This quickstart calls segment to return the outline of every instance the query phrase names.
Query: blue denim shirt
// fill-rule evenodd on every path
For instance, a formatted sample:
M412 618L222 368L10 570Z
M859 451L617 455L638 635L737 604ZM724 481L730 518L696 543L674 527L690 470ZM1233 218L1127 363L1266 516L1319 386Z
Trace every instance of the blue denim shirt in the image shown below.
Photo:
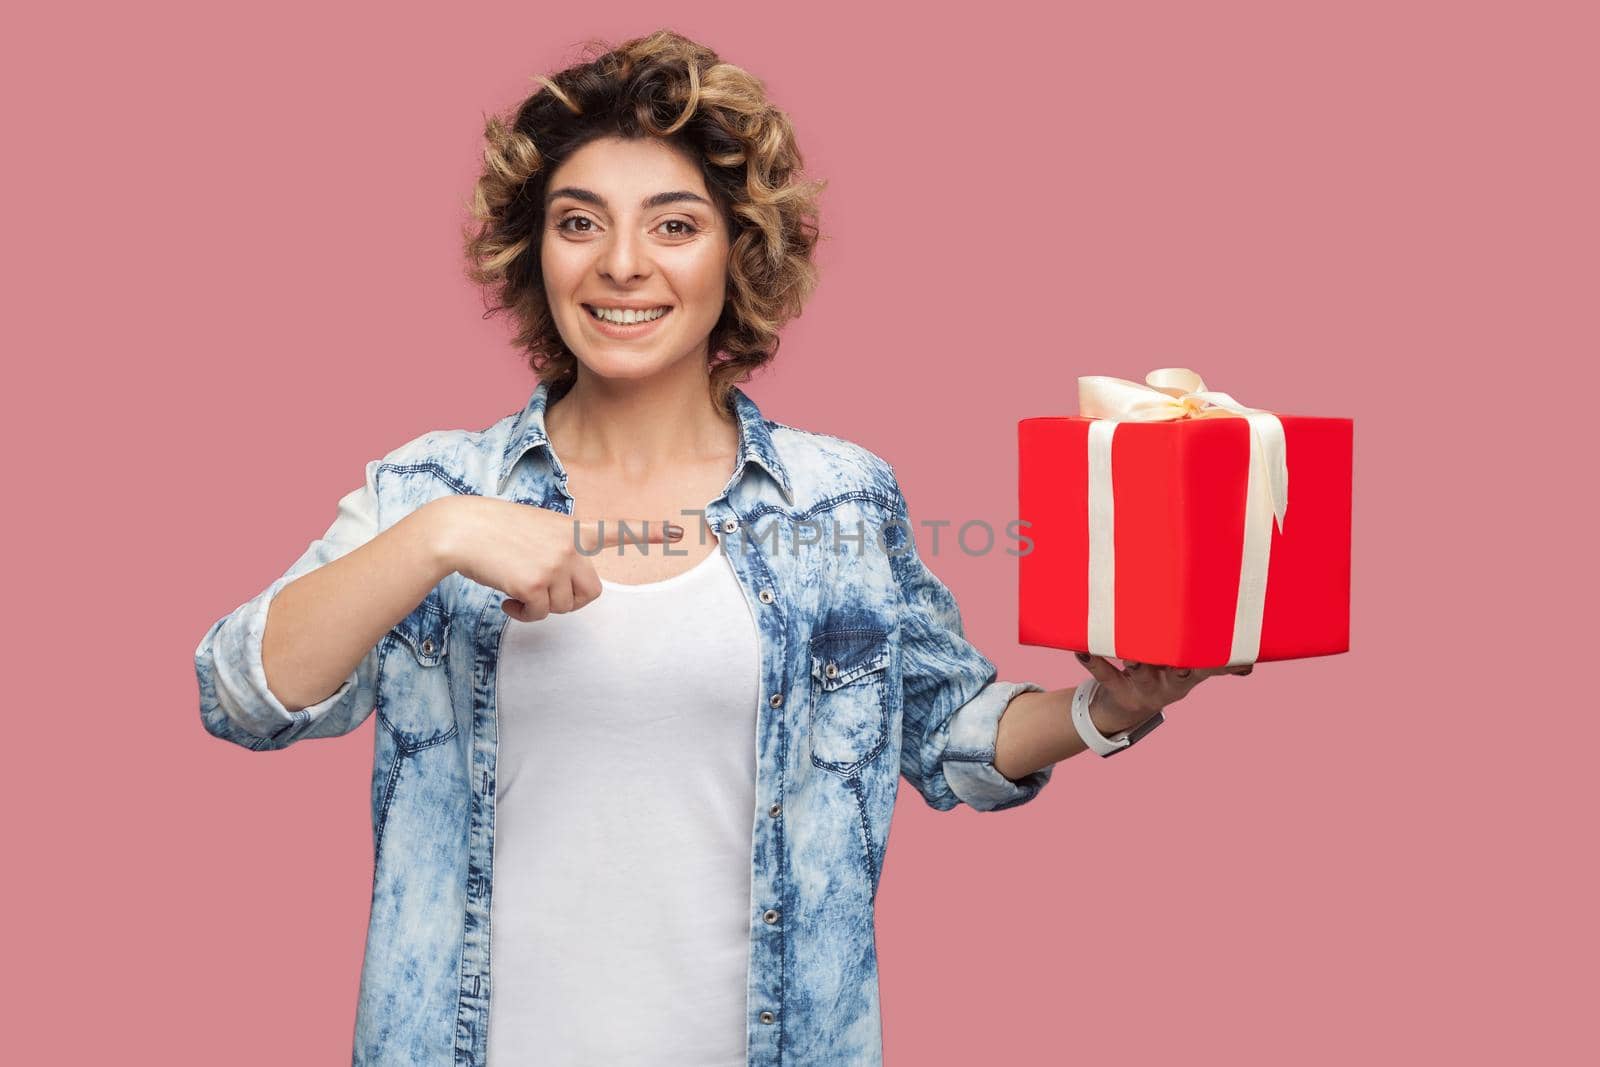
M759 623L761 698L757 711L756 803L751 815L747 1057L749 1065L880 1065L882 1056L874 908L900 776L935 809L1003 810L1032 800L1051 776L1048 766L1014 783L993 768L999 718L1011 697L1040 685L996 680L996 667L965 639L956 601L919 555L904 498L890 464L855 443L769 421L742 390L734 390L740 448L731 480L704 511ZM202 723L211 735L258 752L350 733L376 711L371 803L376 864L352 1055L354 1064L483 1065L493 984L490 959L496 791L496 683L499 642L507 622L499 592L453 573L378 642L333 695L305 709L289 712L268 688L262 664L262 636L270 600L291 580L356 548L426 502L450 493L495 496L571 514L566 474L544 431L547 385L540 384L524 409L485 429L430 431L367 465L365 485L341 499L335 522L279 579L208 628L195 653Z

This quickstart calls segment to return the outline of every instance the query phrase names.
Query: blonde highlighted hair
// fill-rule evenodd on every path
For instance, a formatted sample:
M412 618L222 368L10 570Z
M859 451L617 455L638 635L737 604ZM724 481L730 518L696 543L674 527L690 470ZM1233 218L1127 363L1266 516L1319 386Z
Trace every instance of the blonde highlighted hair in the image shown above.
M576 375L576 359L560 335L546 298L540 260L545 194L550 175L581 146L602 137L658 138L697 159L706 185L728 228L730 242L726 305L708 340L713 401L726 411L729 390L776 356L781 326L799 315L816 285L817 198L827 183L802 177L803 160L787 115L767 101L763 83L742 68L723 62L713 50L664 28L549 76L538 76L542 87L507 114L486 116L484 166L468 206L473 220L464 233L468 277L486 292L487 315L508 312L516 328L515 344L526 353L529 365L557 396ZM589 41L588 52L606 47Z

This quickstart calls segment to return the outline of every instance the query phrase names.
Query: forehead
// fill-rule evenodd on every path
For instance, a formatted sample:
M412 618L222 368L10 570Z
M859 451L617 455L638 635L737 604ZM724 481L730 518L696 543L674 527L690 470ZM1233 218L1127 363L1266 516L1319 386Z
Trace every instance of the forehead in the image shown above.
M685 190L708 195L699 167L682 149L655 138L636 140L604 138L586 144L563 162L549 178L547 187L553 189L567 185L578 186L602 194L614 207L625 208L637 205L646 195L667 190Z

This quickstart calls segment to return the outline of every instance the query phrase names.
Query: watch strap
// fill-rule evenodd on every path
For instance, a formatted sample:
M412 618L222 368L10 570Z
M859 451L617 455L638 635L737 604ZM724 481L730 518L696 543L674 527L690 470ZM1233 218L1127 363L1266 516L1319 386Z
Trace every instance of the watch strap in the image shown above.
M1092 676L1076 687L1072 703L1072 716L1075 727L1086 746L1102 757L1108 757L1126 749L1164 722L1164 715L1159 711L1141 724L1108 737L1102 734L1095 725L1090 714L1090 704L1101 683Z

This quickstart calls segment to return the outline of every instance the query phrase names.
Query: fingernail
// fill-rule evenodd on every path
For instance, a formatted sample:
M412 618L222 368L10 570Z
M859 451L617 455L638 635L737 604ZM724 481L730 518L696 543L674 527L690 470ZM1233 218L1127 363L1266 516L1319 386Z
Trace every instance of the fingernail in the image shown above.
M1075 655L1082 664L1086 665L1090 662L1090 658L1089 654L1082 652L1075 652Z
M684 533L684 529L680 526L670 522L666 522L665 527L666 533L669 538L678 539L682 537Z
M1241 676L1250 674L1253 670L1253 664L1239 672Z

